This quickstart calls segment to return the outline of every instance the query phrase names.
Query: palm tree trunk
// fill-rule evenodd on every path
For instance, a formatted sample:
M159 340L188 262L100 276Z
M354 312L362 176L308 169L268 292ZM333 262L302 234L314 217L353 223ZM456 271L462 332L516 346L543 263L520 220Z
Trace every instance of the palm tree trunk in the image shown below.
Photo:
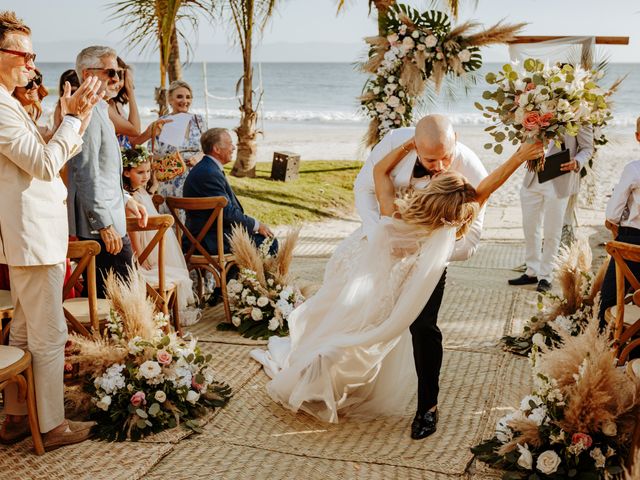
M384 31L382 20L385 16L387 11L390 7L396 3L396 0L374 0L373 2L375 6L378 13L377 18L378 16L378 28L380 37L386 35L385 29Z
M175 25L171 37L171 46L170 50L168 68L169 82L176 80L182 79L182 68L180 60L180 54L177 30Z
M168 114L168 92L166 88L166 79L167 77L166 66L164 63L164 59L163 50L160 46L160 87L155 87L155 100L158 106L158 115L161 116Z
M253 107L253 101L252 78L253 74L252 61L252 37L254 22L254 0L246 0L245 7L245 12L246 17L244 25L245 29L244 33L243 58L243 97L240 106L241 117L239 126L235 130L238 138L237 155L231 174L237 177L255 177L255 173L257 146L256 140L257 134L256 130L257 114Z

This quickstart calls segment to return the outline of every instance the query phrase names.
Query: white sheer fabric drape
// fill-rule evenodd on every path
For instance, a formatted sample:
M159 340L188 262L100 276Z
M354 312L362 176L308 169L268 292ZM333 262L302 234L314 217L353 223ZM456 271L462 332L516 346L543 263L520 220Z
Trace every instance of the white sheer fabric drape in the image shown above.
M455 242L454 228L442 228L428 235L424 230L396 220L384 219L368 241L356 233L344 241L327 266L323 285L315 295L293 312L289 319L290 338L270 338L268 351L254 350L251 355L265 366L265 371L273 378L267 388L271 398L294 411L302 410L324 421L337 423L340 416L371 418L382 415L401 414L415 391L416 378L409 327L426 303L441 275Z
M509 53L512 61L522 61L527 58L535 58L553 64L559 62L564 63L579 64L586 68L590 68L592 62L595 45L595 37L591 36L568 36L560 39L550 40L535 43L509 44Z

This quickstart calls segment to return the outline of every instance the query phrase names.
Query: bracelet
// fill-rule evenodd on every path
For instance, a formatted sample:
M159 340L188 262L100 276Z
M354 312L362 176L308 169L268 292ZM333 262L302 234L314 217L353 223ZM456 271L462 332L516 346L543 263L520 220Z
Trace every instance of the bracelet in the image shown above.
M65 116L69 116L74 117L74 118L79 119L79 115L71 113L66 113Z

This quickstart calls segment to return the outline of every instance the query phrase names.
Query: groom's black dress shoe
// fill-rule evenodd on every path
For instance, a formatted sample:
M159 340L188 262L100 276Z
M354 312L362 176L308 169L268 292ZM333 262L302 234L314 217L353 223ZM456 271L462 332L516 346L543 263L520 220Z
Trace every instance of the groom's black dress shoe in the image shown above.
M537 277L533 276L529 276L525 274L523 274L523 275L517 278L508 280L508 284L511 285L523 285L534 284L538 283L538 281Z
M547 280L541 279L538 283L536 290L542 293L550 291L552 287L550 283Z
M423 439L432 434L436 431L437 421L437 409L434 411L428 411L423 413L417 412L411 425L411 439Z

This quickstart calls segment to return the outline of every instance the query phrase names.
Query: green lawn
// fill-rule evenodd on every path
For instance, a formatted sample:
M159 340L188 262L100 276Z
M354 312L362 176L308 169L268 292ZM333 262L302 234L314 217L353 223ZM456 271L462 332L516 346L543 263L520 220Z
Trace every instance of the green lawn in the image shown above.
M353 211L353 181L362 166L362 162L352 161L302 161L299 180L284 182L270 180L271 164L266 162L257 164L256 178L236 178L228 175L228 178L246 213L270 225L294 224L333 218L340 218Z

